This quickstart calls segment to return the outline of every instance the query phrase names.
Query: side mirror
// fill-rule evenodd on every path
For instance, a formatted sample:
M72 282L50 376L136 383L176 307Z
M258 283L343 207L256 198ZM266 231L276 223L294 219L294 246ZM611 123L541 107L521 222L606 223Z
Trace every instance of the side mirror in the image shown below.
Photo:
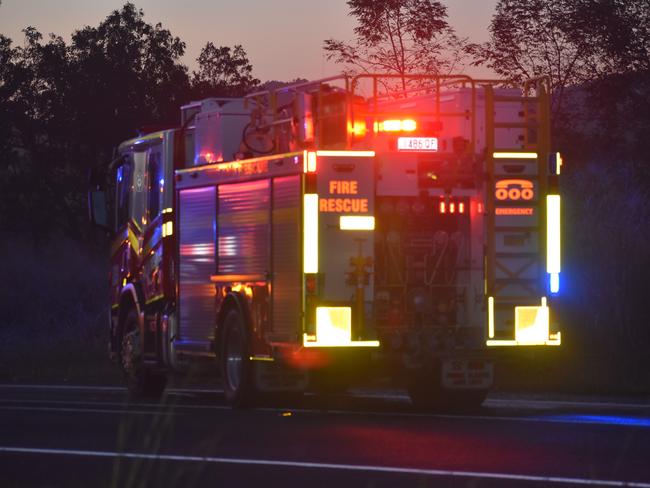
M106 193L102 190L90 190L88 194L90 219L93 224L100 227L108 228L109 226L108 222Z
M105 175L104 171L93 168L90 172L89 177L88 200L89 217L92 224L103 229L112 234L113 230L109 224L108 209L107 195L103 182Z

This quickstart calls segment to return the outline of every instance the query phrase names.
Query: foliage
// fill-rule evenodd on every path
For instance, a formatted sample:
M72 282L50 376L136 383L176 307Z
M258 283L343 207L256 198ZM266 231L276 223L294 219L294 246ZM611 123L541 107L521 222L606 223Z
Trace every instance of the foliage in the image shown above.
M550 77L552 91L556 94L552 109L556 116L562 112L565 87L582 83L591 76L598 63L594 61L593 50L589 43L578 34L573 32L570 18L572 11L571 0L500 0L497 5L495 14L489 28L491 35L490 41L481 45L473 44L468 46L468 51L475 59L474 65L485 64L500 76L520 83L526 80L545 75Z
M0 253L11 258L0 260L0 275L11 280L11 284L0 297L0 305L2 340L0 344L0 380L5 381L94 381L119 380L117 370L109 363L106 352L108 332L107 284L105 278L105 253L71 240L63 240L53 243L44 248L15 236L10 239L6 235L0 244Z
M473 56L475 65L484 65L492 69L501 77L518 82L540 76L549 76L554 94L552 110L560 128L570 124L566 97L567 89L578 85L596 87L599 81L616 74L645 71L650 67L650 10L645 0L500 0L489 28L491 35L490 40L483 44L470 44L466 51Z
M602 60L606 59L611 72L619 73L648 71L650 67L650 7L647 0L572 0L573 8L570 25L576 34L586 36L600 53Z
M650 134L650 11L646 0L500 0L489 28L491 37L487 43L470 45L467 50L474 58L474 63L490 67L502 77L520 82L538 76L549 76L553 92L553 137L555 148L565 153L567 163L561 179L564 207L564 227L562 315L569 349L575 352L574 368L589 371L604 384L641 384L640 371L647 370L647 358L643 351L650 347L644 289L650 254L646 244L648 237L648 208L650 180L645 144Z
M354 30L357 40L352 44L332 39L325 40L324 47L327 59L343 64L349 73L361 72L366 73L377 72L400 75L401 89L407 89L409 84L404 75L416 73L447 74L456 71L461 61L463 40L459 39L447 21L447 9L440 1L432 0L349 0L350 15L356 18L357 24Z
M245 51L241 45L235 45L233 49L226 46L217 47L211 42L207 42L197 59L199 70L193 73L193 87L199 98L217 93L221 96L239 97L249 93L259 85L260 81L252 76L252 67Z
M186 44L161 25L146 22L143 11L126 2L121 9L113 11L97 26L88 26L74 32L69 43L54 34L46 38L33 27L26 27L24 44L15 48L10 39L0 35L0 189L0 219L3 230L16 232L44 242L52 235L65 235L78 239L89 235L85 199L88 168L111 161L114 145L135 135L138 129L146 125L168 126L177 124L180 105L200 96L230 96L240 94L259 83L251 75L252 68L241 45L232 50L208 44L199 59L200 68L192 80L181 61Z

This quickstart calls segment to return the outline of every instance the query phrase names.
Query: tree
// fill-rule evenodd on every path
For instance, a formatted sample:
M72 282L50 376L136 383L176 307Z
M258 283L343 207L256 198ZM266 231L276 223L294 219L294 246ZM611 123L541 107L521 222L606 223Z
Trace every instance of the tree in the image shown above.
M603 58L609 59L610 72L633 72L648 71L650 67L650 7L647 0L572 0L573 8L570 25L575 36L583 35L587 37Z
M489 27L491 37L487 43L468 45L467 50L474 58L474 65L485 65L504 78L519 82L539 76L549 76L554 94L552 110L556 121L561 121L566 115L565 97L567 88L587 85L613 75L648 69L650 65L650 11L646 0L498 0L495 14Z
M226 96L237 97L242 96L259 86L260 81L252 76L252 67L245 51L241 45L235 45L233 49L226 46L216 47L212 42L208 42L203 48L197 60L200 69L194 72L192 82L195 93L201 98L207 96Z
M434 0L347 0L351 15L358 21L355 29L356 41L352 44L332 39L325 40L324 47L327 59L346 65L346 72L355 73L386 72L400 76L401 90L407 89L411 84L405 75L416 73L445 74L455 71L462 60L462 47L464 40L458 38L447 22L447 9L441 2Z
M551 87L555 94L552 110L556 117L562 112L565 87L578 84L589 78L599 64L594 62L593 49L580 35L571 31L573 7L570 0L500 0L496 7L496 11L489 28L491 36L489 41L481 45L474 44L467 47L475 60L474 65L486 65L502 77L519 83L529 79L545 75L550 77Z
M187 69L180 61L185 51L185 43L160 24L153 25L144 21L144 13L131 3L126 3L121 10L115 10L96 27L86 27L73 33L70 54L72 66L69 75L75 85L75 104L83 118L78 120L82 134L103 145L110 140L112 144L133 134L135 129L144 124L165 123L175 123L178 119L178 107L186 101L189 85Z
M90 167L111 160L113 147L121 141L136 135L136 130L145 124L177 124L180 105L189 99L189 80L186 67L179 62L184 50L184 43L159 24L153 25L146 22L142 11L129 3L114 11L96 27L86 27L75 32L69 45L53 34L45 41L40 33L32 28L25 29L25 44L13 49L6 38L0 39L0 109L6 109L3 122L9 121L11 156L0 154L0 191L3 195L1 211L8 231L28 233L45 241L52 232L79 238L87 226L85 194L87 172Z

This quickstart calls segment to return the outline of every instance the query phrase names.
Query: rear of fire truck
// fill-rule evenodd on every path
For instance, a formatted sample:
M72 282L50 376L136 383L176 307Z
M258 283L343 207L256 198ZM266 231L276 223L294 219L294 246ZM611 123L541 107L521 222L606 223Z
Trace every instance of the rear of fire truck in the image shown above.
M560 253L560 200L557 183L562 158L550 152L548 101L548 85L545 79L531 81L522 88L500 88L489 82L478 83L468 77L408 77L415 87L405 93L380 90L390 85L391 75L361 75L339 93L346 130L332 121L333 109L326 110L324 101L337 95L330 89L313 91L316 134L320 131L320 150L306 154L304 208L304 263L305 295L304 347L331 351L335 348L367 350L390 366L406 382L413 402L420 405L473 404L481 403L493 382L495 349L529 346L557 346L561 341L553 306L559 291ZM354 93L362 86L373 94L363 98Z
M394 75L361 75L354 78L340 76L249 95L243 99L209 99L183 106L181 128L147 135L122 144L115 162L118 197L124 192L124 216L117 207L116 221L122 223L115 240L112 288L111 349L141 386L156 378L154 391L161 393L165 374L184 369L190 359L218 358L227 398L234 406L263 392L303 390L307 381L345 387L364 370L374 377L388 373L404 382L416 405L480 404L493 383L495 352L516 348L556 346L562 343L555 312L560 286L560 196L557 188L562 159L550 151L549 92L546 79L531 80L519 89L461 76L408 76L396 91ZM135 175L132 182L120 167Z

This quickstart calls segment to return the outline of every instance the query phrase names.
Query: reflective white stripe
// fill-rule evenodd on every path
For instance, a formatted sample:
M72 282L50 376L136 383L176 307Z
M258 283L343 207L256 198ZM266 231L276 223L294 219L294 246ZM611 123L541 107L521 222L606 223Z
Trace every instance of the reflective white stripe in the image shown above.
M536 159L539 155L535 152L496 152L492 154L494 159Z
M339 221L339 228L342 230L375 230L375 216L357 216L341 215Z
M309 462L286 461L278 460L214 457L206 456L190 456L166 454L152 454L129 452L74 450L39 448L11 447L0 446L0 452L19 454L39 454L73 456L136 459L209 463L214 464L227 464L290 467L296 468L338 470L343 471L357 471L434 476L441 476L509 480L552 483L596 486L650 488L650 483L612 480L602 480L562 477L526 475L492 472L481 472L435 469L361 465Z
M561 220L560 195L547 195L547 273L560 273L561 269Z
M318 238L318 205L319 199L318 194L304 194L303 223L303 273L318 273Z
M488 299L488 335L490 339L494 338L495 331L494 324L494 298L490 296Z

